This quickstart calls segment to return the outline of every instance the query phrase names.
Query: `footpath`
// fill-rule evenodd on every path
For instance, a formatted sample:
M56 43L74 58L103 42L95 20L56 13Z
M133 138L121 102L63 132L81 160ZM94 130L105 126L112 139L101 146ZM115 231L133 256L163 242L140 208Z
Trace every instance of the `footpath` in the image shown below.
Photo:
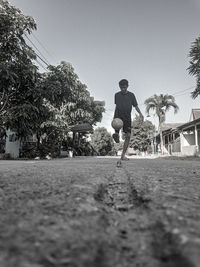
M108 158L82 157L78 158L53 160L0 161L0 267L62 267L66 266L75 267L200 267L200 175L199 160L169 160L162 158L143 159L139 158L132 158L122 164L122 168L116 168L117 158Z

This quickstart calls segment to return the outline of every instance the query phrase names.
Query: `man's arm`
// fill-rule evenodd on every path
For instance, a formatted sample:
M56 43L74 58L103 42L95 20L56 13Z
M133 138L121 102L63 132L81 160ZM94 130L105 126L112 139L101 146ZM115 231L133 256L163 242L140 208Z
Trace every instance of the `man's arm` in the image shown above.
M144 117L140 110L138 106L135 107L135 108L138 113L139 113L140 117L140 118L142 121L143 122L144 121Z
M118 115L118 111L116 105L115 107L113 119L116 118L120 117Z

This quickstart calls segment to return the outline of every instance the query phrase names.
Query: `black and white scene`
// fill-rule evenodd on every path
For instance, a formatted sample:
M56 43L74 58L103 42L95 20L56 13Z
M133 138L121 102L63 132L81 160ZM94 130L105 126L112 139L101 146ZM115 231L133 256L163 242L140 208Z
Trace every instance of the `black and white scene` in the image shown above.
M200 267L200 0L0 0L0 267Z

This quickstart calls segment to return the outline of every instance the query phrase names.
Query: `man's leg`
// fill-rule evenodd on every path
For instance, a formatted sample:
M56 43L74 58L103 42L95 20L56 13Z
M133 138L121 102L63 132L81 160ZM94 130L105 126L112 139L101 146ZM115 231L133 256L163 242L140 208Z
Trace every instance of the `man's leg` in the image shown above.
M123 147L122 155L121 156L121 160L124 160L125 159L125 155L129 145L131 135L132 134L128 132L126 133L125 134L125 139Z
M119 143L119 131L115 130L115 132L112 136L115 142L118 143Z

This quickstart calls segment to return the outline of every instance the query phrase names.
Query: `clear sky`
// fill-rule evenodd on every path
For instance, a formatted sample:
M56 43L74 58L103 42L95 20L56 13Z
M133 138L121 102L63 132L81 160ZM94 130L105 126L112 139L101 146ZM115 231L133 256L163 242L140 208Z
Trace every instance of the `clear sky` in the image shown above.
M144 100L155 94L171 94L175 96L176 102L181 110L175 115L172 110L167 113L166 122L187 122L192 108L200 108L200 97L194 100L189 96L196 83L195 78L188 74L189 60L188 56L192 43L200 34L200 0L194 0L8 0L11 4L17 7L26 15L31 15L37 22L37 31L30 38L51 65L57 65L63 60L72 64L82 83L86 84L91 95L97 100L104 100L106 104L106 112L103 117L102 123L97 126L103 126L112 132L110 124L114 111L114 94L119 90L118 81L124 78L129 80L129 90L135 93L141 111L145 114ZM152 123L158 123L152 115ZM135 116L135 110L131 115Z

